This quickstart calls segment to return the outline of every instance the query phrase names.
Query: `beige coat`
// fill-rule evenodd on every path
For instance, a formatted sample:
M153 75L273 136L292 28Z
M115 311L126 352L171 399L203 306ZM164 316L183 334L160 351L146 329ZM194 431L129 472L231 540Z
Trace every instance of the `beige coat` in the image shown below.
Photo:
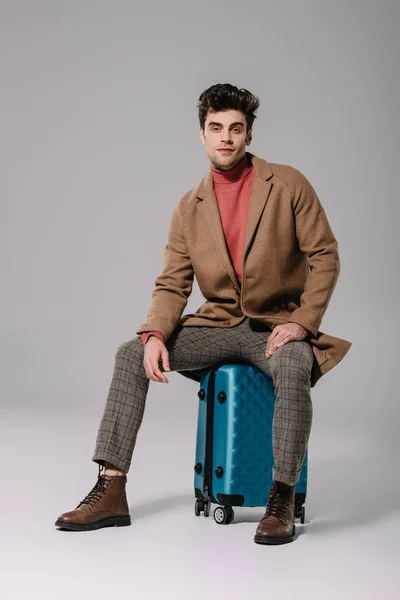
M152 330L161 331L166 341L177 326L202 326L229 327L239 324L246 316L267 324L273 329L277 324L296 322L311 332L309 339L315 356L311 379L312 388L320 377L340 362L351 346L350 342L321 332L319 328L336 284L340 269L338 245L321 204L313 187L303 174L293 167L269 162L247 152L255 171L244 244L243 265L243 286L238 280L228 253L210 169L198 186L184 194L174 209L170 219L162 273L156 278L147 320L136 330L137 334ZM192 289L194 274L206 301L193 313L182 315ZM179 373L199 382L202 371L179 371Z

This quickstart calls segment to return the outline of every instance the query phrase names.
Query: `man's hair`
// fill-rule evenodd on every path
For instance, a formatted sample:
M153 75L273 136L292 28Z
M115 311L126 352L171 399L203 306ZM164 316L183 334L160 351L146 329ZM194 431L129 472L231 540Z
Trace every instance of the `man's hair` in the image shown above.
M240 111L245 115L247 126L247 133L251 128L256 117L254 112L259 106L259 98L244 88L239 89L235 86L228 83L223 84L216 84L203 91L199 97L198 110L200 126L204 131L205 121L209 111L236 110Z

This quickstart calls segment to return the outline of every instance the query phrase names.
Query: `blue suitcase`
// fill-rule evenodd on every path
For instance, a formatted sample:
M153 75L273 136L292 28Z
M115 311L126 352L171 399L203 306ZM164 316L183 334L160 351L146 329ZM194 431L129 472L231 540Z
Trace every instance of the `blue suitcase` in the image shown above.
M273 381L257 368L249 364L224 364L211 367L203 372L200 383L198 413L194 483L195 495L195 513L198 517L202 511L207 518L210 513L211 503L219 504L214 511L214 520L219 524L230 524L234 517L233 506L252 507L266 506L272 481L272 470L274 462L272 443L272 426L275 398ZM303 524L305 519L305 502L307 486L308 450L307 448L300 476L295 488L294 514Z

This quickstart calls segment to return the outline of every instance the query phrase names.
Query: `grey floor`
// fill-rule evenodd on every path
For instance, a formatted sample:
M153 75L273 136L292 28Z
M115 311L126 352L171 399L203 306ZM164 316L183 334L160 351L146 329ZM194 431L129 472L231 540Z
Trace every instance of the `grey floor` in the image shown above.
M1 576L2 600L33 598L98 600L126 593L139 600L162 598L200 600L207 596L237 600L249 597L255 600L269 597L328 600L364 598L391 600L398 597L400 553L397 546L400 529L399 491L394 468L387 461L389 438L367 430L351 431L326 420L323 411L316 407L309 447L309 477L305 525L297 524L297 538L293 543L276 547L254 544L253 535L264 508L236 509L234 522L227 526L216 525L212 517L194 516L193 472L197 408L196 401L177 400L171 411L159 384L150 395L127 483L132 525L124 528L108 528L91 532L67 532L53 527L58 515L75 507L96 482L97 466L90 461L102 408L69 412L30 410L1 411L2 487ZM195 393L195 384L188 382L182 387Z

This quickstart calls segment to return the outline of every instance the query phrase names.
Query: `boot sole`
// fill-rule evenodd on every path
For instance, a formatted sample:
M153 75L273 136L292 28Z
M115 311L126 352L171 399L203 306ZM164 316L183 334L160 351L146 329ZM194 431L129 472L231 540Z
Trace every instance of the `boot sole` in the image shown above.
M265 536L256 534L254 537L254 540L256 543L268 545L276 545L291 542L294 540L295 532L295 526L294 524L292 532L290 536L279 537Z
M86 524L82 523L75 523L58 520L55 522L55 526L65 529L77 531L81 531L96 530L105 527L110 527L131 526L131 520L130 516L123 516L121 517L115 517L103 519L99 520L95 522Z

